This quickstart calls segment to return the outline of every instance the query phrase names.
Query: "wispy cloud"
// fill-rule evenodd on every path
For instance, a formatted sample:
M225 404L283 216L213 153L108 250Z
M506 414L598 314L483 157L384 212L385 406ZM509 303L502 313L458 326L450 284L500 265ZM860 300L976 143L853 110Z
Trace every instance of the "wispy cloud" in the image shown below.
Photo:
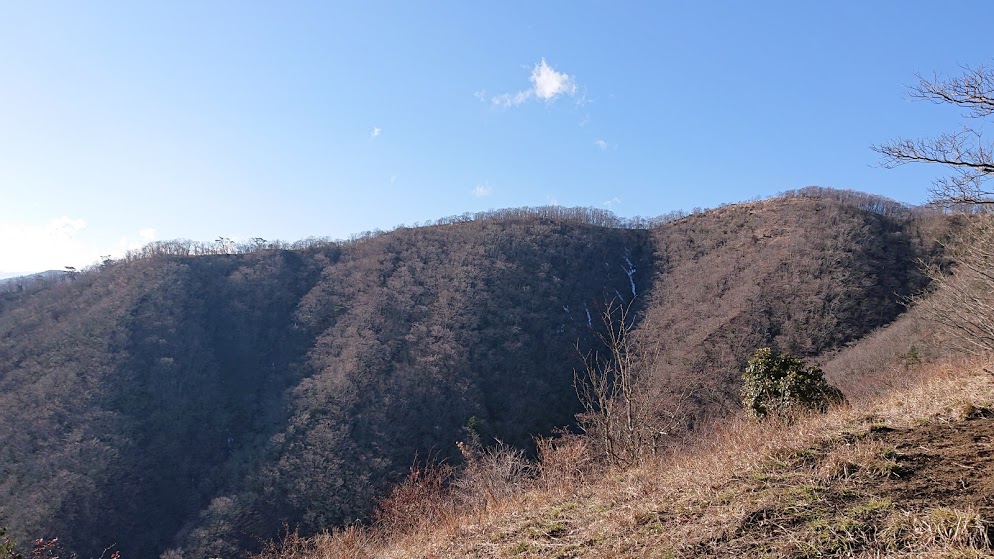
M512 93L505 93L490 97L490 102L494 107L507 108L519 106L531 100L537 100L551 102L560 97L565 96L573 97L577 94L578 88L574 77L568 74L554 70L543 57L532 69L530 76L531 88ZM482 90L474 94L482 100L486 99L486 92Z
M491 98L491 104L496 107L507 108L518 106L532 98L532 90L527 90L513 94L507 93L495 96Z
M593 142L595 146L601 150L601 151L605 151L608 149L609 145L605 140L602 139L598 139Z
M472 195L475 197L480 198L489 196L492 192L492 189L490 185L486 183L475 185L472 191Z
M609 210L622 203L621 199L617 197L613 197L613 198L602 203Z
M369 135L370 138L375 138L379 137L382 133L382 129L377 127L374 127L371 131Z

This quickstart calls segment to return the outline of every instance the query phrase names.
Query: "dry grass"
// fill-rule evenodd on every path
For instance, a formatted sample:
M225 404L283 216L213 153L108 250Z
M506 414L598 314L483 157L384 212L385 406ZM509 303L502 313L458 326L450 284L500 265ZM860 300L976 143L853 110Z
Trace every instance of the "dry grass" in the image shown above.
M487 499L454 507L437 507L412 530L355 529L324 534L310 540L307 555L276 554L271 557L387 557L594 557L795 556L983 556L991 552L991 523L979 510L906 508L901 502L872 495L867 488L901 477L900 453L893 446L872 438L877 431L912 428L930 422L951 422L973 416L994 404L994 380L978 362L945 361L908 368L901 363L863 379L891 387L880 392L869 386L846 407L784 423L732 418L703 431L709 434L674 445L656 461L635 468L598 470L587 462L583 439L538 440L540 461L531 476L514 476L512 491L506 484L487 492ZM491 460L494 471L476 474L489 483L507 479L508 456ZM459 491L472 491L471 482L464 482Z
M898 512L893 515L884 538L891 538L896 544L914 551L927 551L934 550L951 551L960 549L991 550L990 532L991 528L990 520L983 518L976 510L961 510L939 507L922 513L910 512Z
M283 537L278 541L269 543L259 557L286 559L372 559L377 545L372 532L364 527L355 525L319 534L309 538L301 537L297 531L291 531L287 526Z
M842 445L833 450L821 461L819 473L824 480L829 481L851 479L857 477L884 479L889 478L900 477L902 470L897 460L898 454L894 447L875 440L863 440L852 444Z
M577 486L582 484L585 480L594 470L591 445L585 437L567 434L556 438L536 438L538 480L541 488L560 497L572 492Z

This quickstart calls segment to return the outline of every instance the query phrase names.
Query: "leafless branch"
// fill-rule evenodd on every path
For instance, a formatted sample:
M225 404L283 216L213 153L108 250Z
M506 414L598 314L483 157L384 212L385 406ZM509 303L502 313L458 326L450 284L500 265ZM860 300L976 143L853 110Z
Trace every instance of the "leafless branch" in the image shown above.
M639 338L634 331L634 318L630 306L614 300L608 303L600 314L602 331L597 335L602 349L581 354L584 368L574 371L574 385L585 412L579 416L581 426L596 442L601 453L612 463L635 464L656 452L661 435L674 420L673 414L661 413L656 407L657 396L653 391L652 374L659 354L656 347Z
M994 191L983 185L994 173L994 145L984 142L979 127L964 126L961 131L924 139L899 138L890 143L871 147L882 156L881 166L891 168L910 163L942 164L951 170L951 174L936 181L931 191L932 200L943 206L959 208L994 205ZM918 75L918 84L910 88L912 98L940 104L951 104L967 109L964 118L983 118L994 115L994 72L981 65L974 68L964 67L963 77L948 79L936 77L930 80Z
M972 118L982 118L994 114L994 71L988 69L982 65L971 68L967 66L963 67L964 74L960 78L943 79L936 75L930 80L916 74L919 83L911 88L911 98L925 100L940 104L952 104L969 110L964 116Z

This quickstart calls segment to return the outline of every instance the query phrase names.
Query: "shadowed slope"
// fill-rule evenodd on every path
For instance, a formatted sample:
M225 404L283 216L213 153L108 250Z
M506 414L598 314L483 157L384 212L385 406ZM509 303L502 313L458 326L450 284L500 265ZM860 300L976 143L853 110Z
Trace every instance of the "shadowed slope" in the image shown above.
M398 231L350 243L324 245L305 250L191 257L160 255L113 264L68 283L0 295L0 397L5 410L0 420L0 519L20 539L55 534L84 555L96 555L111 541L129 556L157 556L177 535L192 556L231 555L275 533L284 521L312 530L367 515L375 495L403 475L416 456L452 456L471 416L481 435L524 445L532 435L569 422L577 408L571 383L575 341L589 336L585 308L631 287L629 261L640 270L631 277L641 285L648 284L647 233L524 216Z

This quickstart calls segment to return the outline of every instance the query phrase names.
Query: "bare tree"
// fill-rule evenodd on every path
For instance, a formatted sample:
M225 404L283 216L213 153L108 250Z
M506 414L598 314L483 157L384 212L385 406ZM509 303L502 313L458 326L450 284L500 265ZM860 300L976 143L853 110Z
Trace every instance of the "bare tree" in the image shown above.
M934 201L948 207L956 207L973 212L994 206L994 189L983 184L994 174L994 145L983 140L981 130L983 123L977 125L967 122L960 131L941 135L933 138L915 139L899 138L890 143L872 147L883 156L882 165L888 169L909 163L927 163L940 164L950 168L951 174L936 181L931 192ZM981 65L973 68L965 67L962 76L948 79L937 76L929 79L917 75L918 83L910 88L910 94L913 99L929 101L936 104L951 104L964 109L963 118L981 120L994 116L994 71Z
M661 418L654 408L659 398L653 389L652 375L658 353L634 332L631 305L613 300L607 304L600 314L603 331L597 334L603 349L584 353L578 346L584 365L582 370L574 370L574 386L585 411L578 416L581 428L592 437L600 452L613 464L629 464L638 462L655 452L660 436L664 434Z
M934 288L933 292L920 295L913 300L923 317L938 324L947 335L948 342L958 350L975 355L994 353L994 220L985 215L976 216L960 236L946 245L947 255L953 259L952 273L948 273L935 263L923 267Z
M944 165L951 174L936 181L931 191L933 201L942 206L973 214L987 214L994 211L994 188L985 184L994 174L994 144L984 141L982 134L984 127L994 115L994 70L980 65L975 67L964 66L962 76L951 78L917 76L917 84L909 89L912 99L959 107L967 121L959 131L925 139L900 139L872 148L883 156L882 166L890 168L909 163L930 163ZM923 263L922 268L931 281L932 290L911 299L924 318L938 325L947 335L948 343L959 350L974 354L994 353L994 222L988 214L972 216L958 236L945 244L945 255L952 260L952 268Z

